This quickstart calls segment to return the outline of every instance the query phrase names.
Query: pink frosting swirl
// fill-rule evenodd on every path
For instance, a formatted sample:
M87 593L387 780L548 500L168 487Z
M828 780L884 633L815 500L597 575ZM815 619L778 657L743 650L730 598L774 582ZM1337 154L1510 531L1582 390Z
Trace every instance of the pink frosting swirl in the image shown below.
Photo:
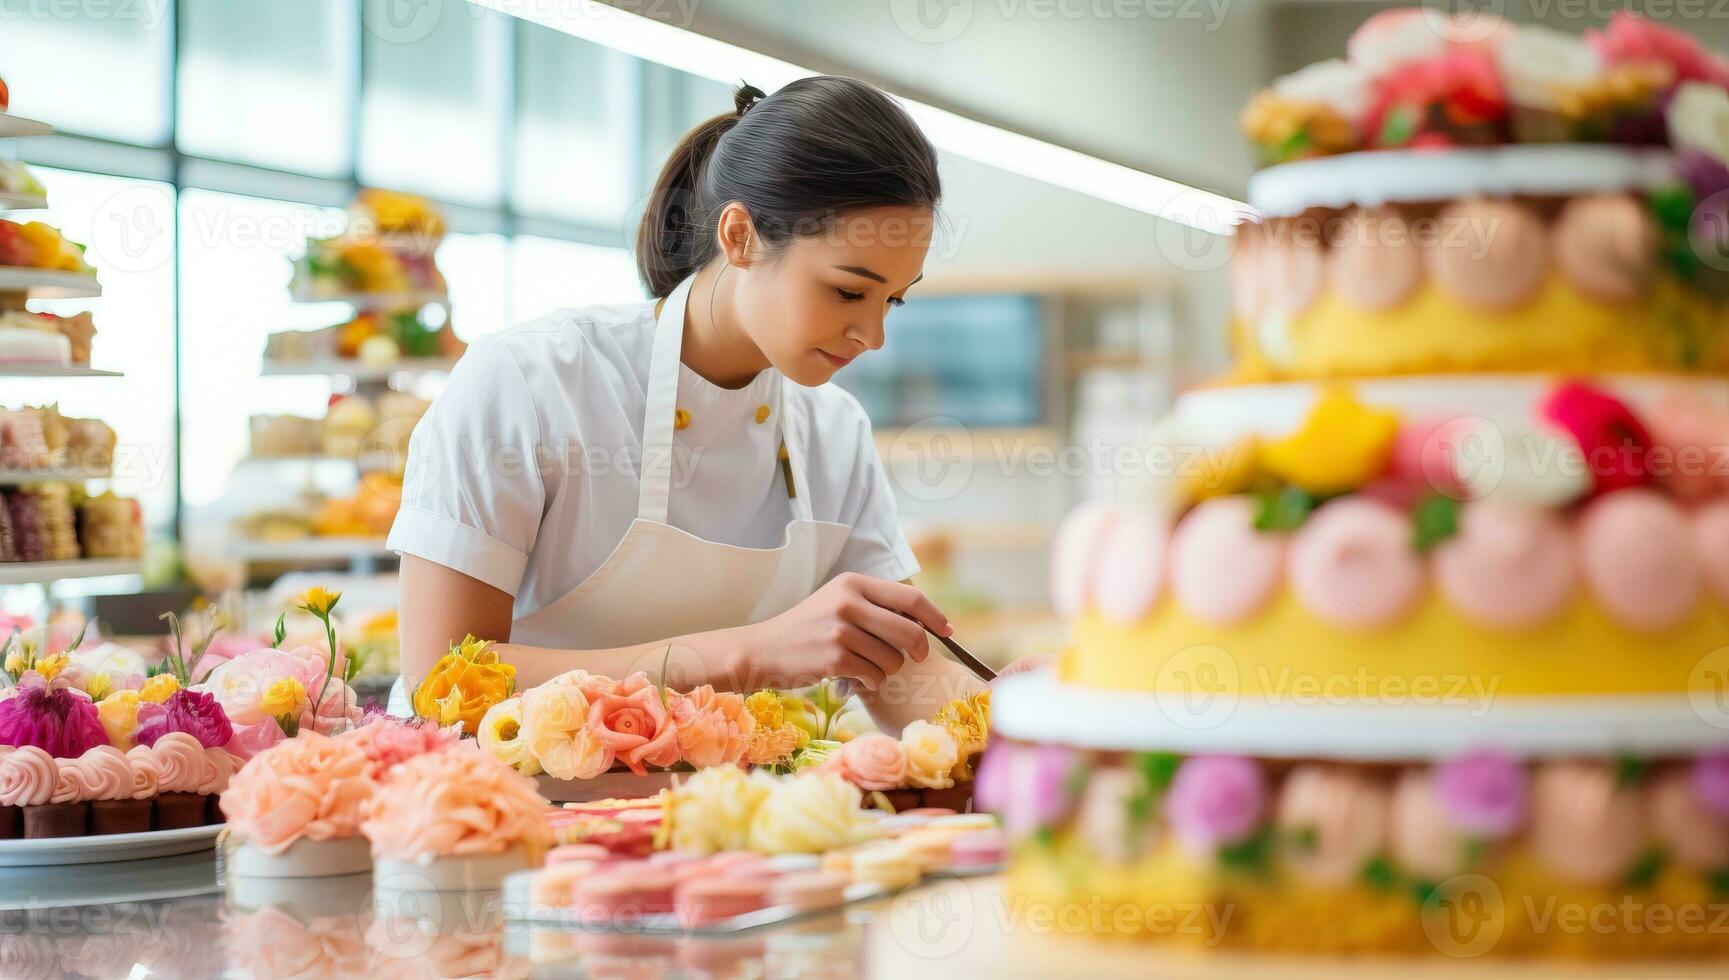
M1691 769L1686 766L1673 766L1665 769L1652 777L1646 795L1646 814L1654 837L1681 866L1695 871L1712 872L1729 865L1729 819L1713 810L1697 791Z
M1135 510L1120 514L1103 543L1093 582L1093 598L1098 611L1123 624L1133 624L1150 608L1158 597L1163 583L1170 530L1164 517L1145 510Z
M1413 548L1409 523L1399 512L1379 502L1360 497L1348 497L1322 506L1295 537L1290 548L1288 563L1291 586L1300 602L1316 617L1343 627L1372 628L1388 625L1409 611L1419 596L1423 582L1423 566Z
M1464 506L1458 533L1439 546L1433 556L1434 577L1443 595L1463 614L1487 626L1515 629L1537 626L1558 615L1572 596L1575 582L1575 559L1568 531L1547 512L1513 503L1482 500Z
M1051 588L1054 606L1060 615L1069 619L1077 618L1083 611L1091 595L1097 555L1105 535L1116 516L1115 510L1104 503L1090 502L1076 508L1062 521L1054 540L1051 562Z
M1459 827L1450 820L1430 773L1414 768L1403 773L1394 787L1391 816L1391 851L1398 864L1408 871L1443 880L1463 869L1466 855L1466 840Z
M1180 605L1194 617L1222 626L1246 621L1262 608L1278 586L1283 573L1286 546L1283 535L1256 531L1253 525L1254 507L1248 498L1235 496L1210 499L1195 507L1177 527L1171 542L1171 588Z
M1707 584L1719 601L1729 603L1729 498L1711 501L1699 508L1692 517L1693 539L1695 550Z
M22 746L0 758L0 805L19 806L43 805L50 802L58 781L58 768L53 757L46 752L33 746Z
M1585 579L1595 599L1617 623L1630 629L1656 631L1677 625L1696 609L1702 586L1701 570L1694 558L1692 531L1682 513L1669 501L1651 490L1629 489L1607 495L1590 504L1579 523L1581 563Z
M233 833L266 853L280 853L302 837L315 841L352 837L358 832L366 802L374 795L375 785L367 775L369 760L361 745L352 739L330 737L308 731L259 753L233 776L219 802Z
M149 747L155 754L160 763L162 774L160 792L174 792L195 793L204 777L205 757L205 747L193 736L183 732L168 732L157 739L154 745Z
M1346 218L1345 234L1335 244L1328 257L1331 285L1355 305L1372 310L1386 310L1400 305L1416 291L1423 278L1423 256L1403 217L1394 209L1357 209Z
M468 741L456 746L414 758L398 767L390 780L363 808L362 832L371 840L373 856L415 861L438 857L497 854L521 844L535 864L551 841L551 829L545 817L551 805L539 795L533 780L523 776Z
M87 751L76 760L59 760L62 774L70 773L78 788L77 799L85 801L131 799L133 789L133 774L125 753L112 746L98 746Z
M1604 302L1623 303L1637 299L1647 287L1656 254L1656 229L1644 202L1624 193L1601 193L1573 198L1563 207L1553 229L1554 264L1573 287Z
M74 760L56 758L56 776L54 788L49 802L55 804L65 804L80 801L82 787L76 775L74 766L67 764Z
M844 744L825 766L864 791L883 791L900 788L907 785L907 754L899 741L881 732L872 732L860 736Z
M139 745L127 751L127 760L132 772L132 799L146 799L156 796L162 791L163 773L162 761L152 747Z
M1532 784L1532 850L1555 874L1574 883L1591 884L1611 881L1631 866L1645 840L1638 795L1619 786L1615 769L1602 762L1557 762L1540 767Z
M218 795L225 791L231 779L242 763L224 749L220 748L205 748L204 753L204 766L196 792L202 795Z

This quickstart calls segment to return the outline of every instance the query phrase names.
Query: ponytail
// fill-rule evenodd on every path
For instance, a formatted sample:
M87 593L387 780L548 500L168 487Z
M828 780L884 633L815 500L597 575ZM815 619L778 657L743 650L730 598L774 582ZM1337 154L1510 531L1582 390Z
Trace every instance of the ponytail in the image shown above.
M941 194L935 151L911 119L890 97L862 82L829 75L796 80L769 97L753 86L741 85L734 93L735 110L700 123L678 143L658 177L640 225L635 248L639 274L652 296L662 299L715 256L717 215L726 204L737 200L749 210L757 240L772 251L800 235L819 233L838 215L863 208L902 205L936 208Z

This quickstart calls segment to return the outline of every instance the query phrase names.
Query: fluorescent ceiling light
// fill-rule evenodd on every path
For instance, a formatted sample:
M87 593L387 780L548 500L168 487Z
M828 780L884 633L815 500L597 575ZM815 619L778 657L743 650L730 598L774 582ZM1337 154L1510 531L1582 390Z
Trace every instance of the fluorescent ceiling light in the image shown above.
M981 163L1211 233L1227 235L1253 211L1248 204L911 99L896 96L938 148ZM796 79L821 73L690 30L616 8L599 0L563 0L554 4L532 0L470 0L470 2L683 72L734 86L742 78L770 92Z

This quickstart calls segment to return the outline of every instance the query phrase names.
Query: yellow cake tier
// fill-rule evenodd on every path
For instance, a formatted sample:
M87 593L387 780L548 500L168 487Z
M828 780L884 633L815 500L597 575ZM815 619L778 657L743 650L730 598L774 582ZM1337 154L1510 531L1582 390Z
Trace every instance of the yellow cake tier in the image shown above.
M1296 316L1254 323L1239 318L1230 325L1239 361L1228 380L1243 382L1295 379L1461 372L1708 372L1729 370L1729 317L1699 294L1666 277L1659 279L1645 299L1623 304L1606 303L1583 294L1553 271L1533 298L1512 310L1495 311L1463 303L1429 280L1422 283L1407 301L1389 310L1372 310L1351 303L1334 288L1323 288L1314 302Z
M1488 629L1468 622L1431 590L1400 623L1380 630L1344 630L1316 619L1282 588L1259 614L1242 624L1220 627L1198 621L1166 595L1142 620L1127 626L1091 611L1075 622L1073 642L1060 659L1060 678L1066 682L1106 689L1187 692L1198 684L1219 684L1226 693L1293 697L1312 690L1328 698L1408 696L1422 686L1452 683L1493 685L1492 695L1541 695L1685 693L1719 676L1710 655L1729 648L1729 608L1709 598L1677 628L1660 632L1634 632L1617 625L1594 603L1581 595L1556 620L1529 632Z
M1418 891L1407 882L1378 887L1361 881L1332 887L1222 872L1203 866L1168 844L1124 865L1101 862L1072 830L1024 843L1014 855L1006 888L1019 913L1048 922L1060 933L1165 942L1193 948L1291 952L1425 954L1459 958L1526 956L1620 959L1655 956L1716 958L1729 953L1729 898L1714 892L1706 878L1670 866L1645 886L1582 886L1556 880L1527 855L1515 854Z

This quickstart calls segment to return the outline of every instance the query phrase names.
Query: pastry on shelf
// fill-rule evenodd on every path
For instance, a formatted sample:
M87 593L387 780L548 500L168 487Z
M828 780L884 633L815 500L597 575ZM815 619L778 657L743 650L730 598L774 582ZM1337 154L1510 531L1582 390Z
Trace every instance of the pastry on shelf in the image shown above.
M84 259L85 247L66 239L59 230L41 222L21 223L0 219L0 266L16 266L89 275L94 275L94 271Z
M442 240L446 230L444 218L435 205L422 196L374 188L364 188L350 205L348 235L359 238L369 234L388 241L398 249L431 252Z
M116 496L112 491L86 498L79 509L80 521L80 539L85 558L142 558L144 547L144 535L141 509L138 500Z
M23 162L15 160L0 160L0 193L23 197L43 198L47 190Z
M55 456L50 447L46 432L44 413L34 407L0 411L0 468L15 470L41 470L50 468L55 463Z
M100 420L63 417L56 406L42 406L0 411L0 468L27 471L67 467L91 471L105 470L112 465L116 436L113 430Z
M81 553L76 514L72 502L72 489L69 484L57 482L42 482L23 487L19 492L33 498L44 538L44 561L73 561L81 558Z
M306 255L296 262L291 290L306 297L340 299L347 295L444 294L447 285L433 258L444 231L443 218L429 201L415 196L368 189L361 192L351 208L349 226L341 236L308 240Z
M322 450L325 456L347 459L358 459L369 434L378 426L378 415L370 400L361 396L338 396L331 399L322 428Z
M257 415L250 418L250 456L257 459L315 456L323 452L323 424L321 420L290 415Z

